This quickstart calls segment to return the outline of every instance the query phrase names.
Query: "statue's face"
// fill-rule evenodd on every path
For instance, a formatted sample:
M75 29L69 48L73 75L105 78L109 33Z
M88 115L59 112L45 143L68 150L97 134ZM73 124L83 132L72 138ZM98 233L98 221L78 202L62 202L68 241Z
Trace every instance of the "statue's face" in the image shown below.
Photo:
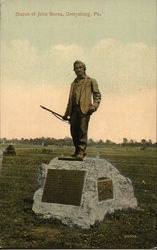
M78 78L79 77L80 77L84 75L85 71L83 65L80 63L79 63L75 65L75 69L74 70Z

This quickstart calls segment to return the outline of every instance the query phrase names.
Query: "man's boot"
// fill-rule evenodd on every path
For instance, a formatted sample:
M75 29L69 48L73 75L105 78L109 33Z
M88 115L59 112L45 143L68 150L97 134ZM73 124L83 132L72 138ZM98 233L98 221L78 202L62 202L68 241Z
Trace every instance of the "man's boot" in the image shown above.
M75 157L76 157L76 156L78 153L78 149L75 148L75 152L70 156Z
M81 150L77 153L76 158L79 159L83 159L85 157L86 153L82 150Z

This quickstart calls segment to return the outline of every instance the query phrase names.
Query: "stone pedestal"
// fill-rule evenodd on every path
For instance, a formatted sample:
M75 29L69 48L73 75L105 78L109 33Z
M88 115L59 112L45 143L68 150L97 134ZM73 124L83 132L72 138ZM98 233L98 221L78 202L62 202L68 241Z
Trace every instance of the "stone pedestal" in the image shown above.
M90 158L85 157L83 161L70 161L58 160L58 158L54 158L48 165L44 164L41 165L38 178L39 188L34 195L33 211L38 214L42 214L46 218L54 217L61 220L63 223L71 226L76 225L82 228L89 228L97 222L103 221L105 215L120 209L135 208L137 205L137 201L134 195L133 187L131 181L127 178L121 175L119 171L111 164L104 159Z

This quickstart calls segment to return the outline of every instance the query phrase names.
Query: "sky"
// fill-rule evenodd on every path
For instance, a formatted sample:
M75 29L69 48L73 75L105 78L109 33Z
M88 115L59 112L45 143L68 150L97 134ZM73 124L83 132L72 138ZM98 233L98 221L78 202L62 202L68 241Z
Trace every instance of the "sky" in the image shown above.
M81 60L87 65L87 75L97 80L102 97L102 101L98 110L91 117L88 136L96 140L104 140L109 139L116 142L121 142L124 137L135 140L148 139L156 141L156 27L156 0L81 0L77 1L67 0L1 0L1 96L1 124L0 137L13 138L25 138L46 137L63 138L70 135L69 125L58 120L49 113L40 108L40 104L64 115L68 99L70 85L74 78L73 64L74 60Z

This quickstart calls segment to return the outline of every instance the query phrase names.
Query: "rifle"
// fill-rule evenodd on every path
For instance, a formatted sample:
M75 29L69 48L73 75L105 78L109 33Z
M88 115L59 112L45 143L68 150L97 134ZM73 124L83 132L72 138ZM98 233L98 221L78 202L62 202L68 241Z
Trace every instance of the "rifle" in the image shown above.
M41 105L40 106L40 107L52 113L54 116L62 121L68 122L69 124L70 120L70 119L67 118L66 120L62 118L64 117L63 116L45 107Z

